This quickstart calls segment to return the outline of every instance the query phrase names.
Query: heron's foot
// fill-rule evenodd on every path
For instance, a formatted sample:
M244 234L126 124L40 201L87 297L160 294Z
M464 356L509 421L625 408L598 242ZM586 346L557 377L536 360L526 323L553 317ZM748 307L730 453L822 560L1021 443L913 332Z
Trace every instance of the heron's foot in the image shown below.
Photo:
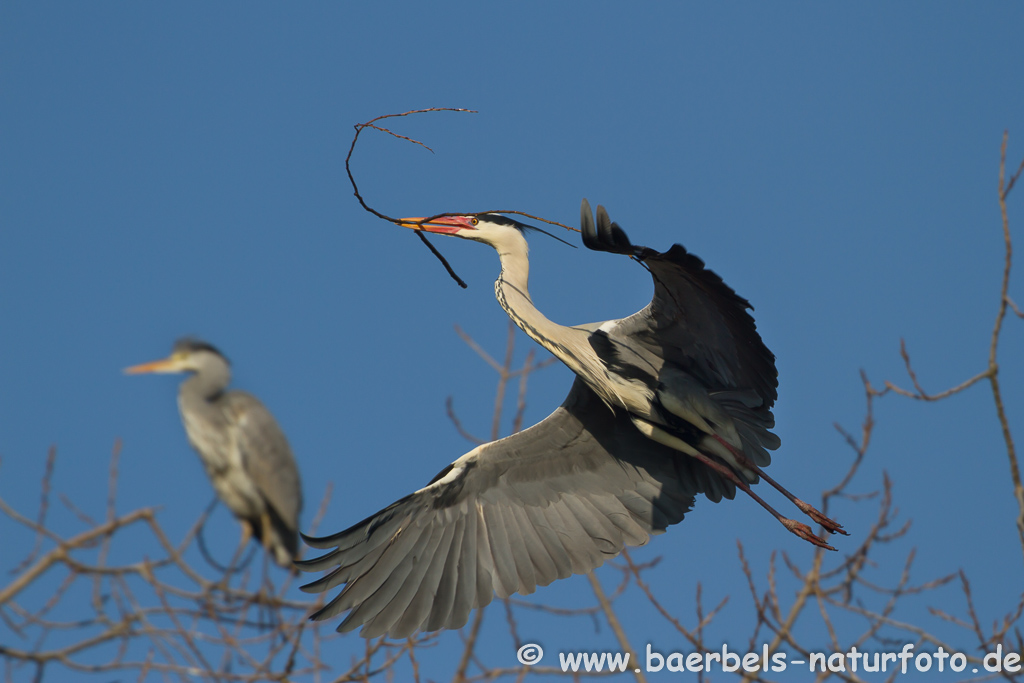
M843 529L842 525L827 517L811 505L799 499L795 499L794 502L797 507L814 521L824 527L827 532L831 534L838 533L844 535L849 535L849 533Z
M801 522L786 518L780 516L779 520L786 528L799 537L811 543L816 546L829 550L835 551L836 549L814 534L809 526Z

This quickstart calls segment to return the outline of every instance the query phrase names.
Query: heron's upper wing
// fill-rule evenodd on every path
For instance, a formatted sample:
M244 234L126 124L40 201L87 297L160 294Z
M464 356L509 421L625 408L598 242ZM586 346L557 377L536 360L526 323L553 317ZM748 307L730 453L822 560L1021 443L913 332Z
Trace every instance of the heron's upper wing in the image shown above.
M631 255L645 265L652 274L655 290L652 302L641 311L620 321L610 333L627 337L654 352L657 357L673 364L701 381L709 391L738 389L757 391L764 408L771 408L777 397L777 374L774 355L764 344L748 311L752 308L747 300L739 296L714 272L706 268L703 261L678 244L664 253L645 247L632 245L621 227L611 222L605 209L599 206L596 227L588 203L584 200L581 212L584 244L591 249Z
M245 469L262 496L273 508L290 533L290 544L297 543L296 533L302 503L302 493L296 462L286 438L273 416L256 397L242 391L232 391L225 395L224 408L228 413L233 432L232 436L236 443Z
M488 604L496 592L501 598L517 592L526 594L559 578L594 569L629 545L639 545L683 518L708 477L678 454L641 436L624 415L611 412L579 378L562 406L542 422L518 434L478 447L445 469L427 486L339 534L305 540L316 548L334 548L322 557L297 563L303 571L332 570L326 576L302 588L308 592L321 592L345 583L343 591L312 617L321 620L351 610L337 630L348 631L363 625L361 635L403 637L415 631L463 627L472 609Z

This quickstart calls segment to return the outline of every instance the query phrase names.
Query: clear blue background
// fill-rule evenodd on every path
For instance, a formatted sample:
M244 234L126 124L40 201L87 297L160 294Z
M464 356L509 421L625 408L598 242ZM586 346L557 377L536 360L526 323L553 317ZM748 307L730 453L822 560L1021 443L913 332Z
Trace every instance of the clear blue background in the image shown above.
M391 121L394 130L431 144L435 153L368 131L355 152L353 168L367 201L393 216L514 208L576 225L580 198L604 204L635 242L664 250L677 241L699 255L755 306L758 328L779 359L778 432L784 441L770 473L807 499L837 482L852 457L832 423L858 432L865 401L857 371L907 384L897 346L905 336L924 386L940 390L984 370L1003 254L996 192L1000 137L1009 128L1011 163L1024 155L1023 6L1009 3L791 4L460 3L5 3L0 14L0 496L23 513L34 515L47 448L59 448L54 488L97 516L102 514L110 448L123 439L119 511L160 504L160 523L179 539L213 495L176 415L177 377L123 377L122 367L167 355L175 338L194 333L219 346L234 362L235 384L262 397L290 437L306 486L305 528L329 481L335 492L321 531L338 530L417 488L469 447L445 416L444 399L450 395L467 430L487 435L496 377L452 331L457 323L497 357L503 353L507 318L492 298L497 256L480 244L434 239L470 288L460 291L413 235L363 212L352 196L342 165L356 122L421 107L467 107L480 114L431 114ZM916 546L915 582L963 569L973 581L983 624L1001 616L1020 593L1021 555L1005 452L987 390L983 386L934 406L888 397L878 407L874 445L853 490L879 489L883 469L891 473L901 517L915 520L906 540L879 555L878 583L894 582L906 553ZM700 580L710 603L732 594L719 637L740 641L750 620L734 542L742 540L759 576L776 548L805 563L812 552L747 499L715 505L702 499L684 523L636 553L637 559L666 558L648 577L676 614L692 615L694 586ZM626 316L650 301L650 278L628 259L569 248L543 237L532 239L533 299L551 319L568 324ZM1010 321L1002 344L1003 382L1012 427L1021 430L1021 323ZM531 378L526 422L542 420L565 396L571 375L559 364ZM642 604L619 609L636 645L672 650L686 645ZM963 615L962 595L950 590L908 605L896 615L974 645L924 614L926 604ZM585 619L571 636L550 619L536 618L536 636L551 652L596 643ZM841 556L875 520L875 504L842 503L833 511L854 536L836 541ZM516 664L497 610L483 644L494 664ZM590 594L584 577L538 592L539 600L573 605ZM33 537L2 518L5 566L27 553ZM222 509L208 537L227 555L238 529ZM67 533L82 528L55 507L54 526ZM353 635L337 646L339 663L362 646ZM1009 204L1020 236L1020 188ZM534 344L520 335L517 359ZM435 678L454 667L438 658Z

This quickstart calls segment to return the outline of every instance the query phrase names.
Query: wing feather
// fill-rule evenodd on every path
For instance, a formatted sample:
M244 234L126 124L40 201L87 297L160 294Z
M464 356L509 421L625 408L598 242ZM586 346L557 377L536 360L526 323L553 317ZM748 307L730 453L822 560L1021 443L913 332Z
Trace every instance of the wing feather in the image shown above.
M339 632L347 632L365 623L361 632L364 637L374 637L385 633L398 616L388 609L405 585L416 567L419 558L431 539L431 531L439 531L436 527L424 529L417 529L417 534L410 534L415 540L408 553L392 553L390 569L379 583L379 588L368 594L365 599L356 604L338 628ZM359 588L358 580L354 585Z
M432 631L440 629L448 622L453 610L457 596L460 574L459 560L461 556L462 546L466 524L465 518L458 516L450 526L452 530L452 537L445 558L434 601L425 626L425 631Z
M417 610L412 605L423 587L424 578L447 528L441 525L431 525L422 536L427 539L425 543L418 543L414 553L407 557L404 564L409 565L409 573L402 578L400 574L388 579L388 583L394 583L397 587L393 597L383 609L378 612L364 628L366 637L376 637L390 631L395 638L404 637L416 629L425 615L421 615L415 624L411 626L402 622L412 618ZM429 597L424 590L423 601Z
M473 607L490 603L494 592L501 589L493 584L496 577L495 563L492 553L482 507L474 502L471 514L476 518L476 544L477 550L476 595ZM472 562L471 556L468 561Z
M459 580L457 585L451 613L447 621L442 623L438 628L460 628L466 624L470 613L476 604L477 582L476 576L480 565L477 546L476 526L477 520L476 515L464 515L466 527L463 536L463 543L460 554L456 559L456 564L459 568Z
M439 594L439 587L443 577L443 572L456 528L453 523L443 527L442 535L438 544L429 557L423 559L430 560L421 582L411 600L408 608L391 630L395 637L406 637L418 629L430 616L435 604L440 605L443 599Z
M517 586L514 592L522 594L529 594L535 591L536 582L534 570L529 555L524 538L514 511L515 505L508 506L494 506L497 513L502 516L502 524L505 528L510 546L517 576Z
M559 541L556 531L552 528L550 519L545 513L545 508L535 507L530 507L526 510L532 524L537 533L543 547L554 562L556 579L566 578L572 574L572 565L567 551Z
M496 580L495 589L499 597L505 598L517 591L518 582L512 550L498 505L488 505L481 508L487 531L492 557L494 561Z
M525 508L519 505L514 505L509 508L523 536L528 555L528 560L534 574L536 585L547 586L557 578L557 572L555 564L540 538L536 529L530 520ZM533 588L524 592L528 594L533 592Z

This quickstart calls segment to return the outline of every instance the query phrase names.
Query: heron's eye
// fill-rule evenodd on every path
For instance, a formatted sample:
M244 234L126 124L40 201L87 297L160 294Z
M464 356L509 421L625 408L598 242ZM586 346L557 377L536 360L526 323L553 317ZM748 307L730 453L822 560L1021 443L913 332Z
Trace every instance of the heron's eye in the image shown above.
M478 218L474 217L472 217L470 223L471 221L471 225L475 226L478 225L479 221Z

